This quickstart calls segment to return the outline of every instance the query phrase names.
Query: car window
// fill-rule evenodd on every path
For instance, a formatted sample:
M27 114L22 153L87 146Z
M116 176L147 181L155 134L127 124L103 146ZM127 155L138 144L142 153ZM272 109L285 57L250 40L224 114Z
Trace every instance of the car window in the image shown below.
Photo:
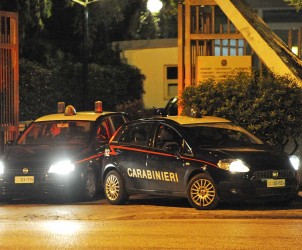
M96 140L100 142L108 142L112 135L112 131L110 127L110 123L108 119L104 119L97 127L96 134Z
M113 127L115 131L122 125L127 121L129 121L122 115L114 115L110 117L111 121L112 121Z
M127 143L131 144L147 146L150 137L150 133L152 128L153 123L134 123L136 124L131 124L127 126L127 127L123 132L123 133L120 138L119 142Z
M247 132L242 128L237 126L227 125L222 125L220 126L216 124L214 125L208 124L210 125L186 126L185 129L197 146L203 146L220 147L218 146L227 147L237 147L253 145L258 144L263 144L263 142L248 132Z
M155 147L160 149L167 150L168 150L168 148L174 145L174 146L178 146L179 150L182 148L183 140L181 136L172 128L166 125L162 124L158 127L158 128L155 139Z
M29 144L49 144L47 145L56 144L84 144L88 141L91 126L91 122L85 121L49 121L51 122L46 122L32 123L25 131L19 139L18 144L22 145Z

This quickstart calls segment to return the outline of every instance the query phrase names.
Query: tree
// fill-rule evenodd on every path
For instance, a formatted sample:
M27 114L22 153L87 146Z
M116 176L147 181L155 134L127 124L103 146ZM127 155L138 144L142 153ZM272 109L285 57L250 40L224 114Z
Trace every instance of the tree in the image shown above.
M26 39L33 37L36 33L40 31L44 28L45 20L51 17L52 12L52 0L11 0L7 1L0 1L0 9L6 11L14 12L18 12L19 16L19 25L20 53L22 53L22 49Z
M163 1L163 6L159 14L159 25L160 33L162 38L176 38L178 34L177 32L178 26L177 28L178 22L178 6L179 0L166 0L168 1Z
M0 10L19 12L20 48L20 119L32 119L47 113L55 112L56 102L61 101L79 106L82 82L83 11L83 7L68 0L11 0L0 2ZM103 100L105 108L113 110L120 104L128 100L133 101L142 99L143 91L143 81L144 77L139 70L131 66L121 63L118 53L111 48L111 41L148 38L152 38L154 34L154 24L146 6L147 0L102 0L89 5L89 32L88 43L89 57L88 102L92 103L96 100Z
M213 115L226 118L246 128L260 137L282 148L290 141L294 140L296 142L302 131L302 88L295 82L285 76L275 76L270 74L260 77L255 73L251 75L239 74L236 76L217 83L212 80L207 81L196 87L190 87L185 89L182 98L182 104L185 114L189 113L192 107L196 107L200 109L204 115Z
M288 3L290 5L295 7L298 12L302 7L302 0L284 0L284 2Z

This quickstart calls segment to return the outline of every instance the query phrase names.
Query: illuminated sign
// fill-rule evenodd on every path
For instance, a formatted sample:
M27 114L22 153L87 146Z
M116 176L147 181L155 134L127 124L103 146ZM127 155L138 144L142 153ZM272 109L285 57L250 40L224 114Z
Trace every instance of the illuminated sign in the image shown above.
M252 65L252 61L251 56L197 56L196 79L197 85L210 79L214 79L216 81L221 81L240 72L251 73Z

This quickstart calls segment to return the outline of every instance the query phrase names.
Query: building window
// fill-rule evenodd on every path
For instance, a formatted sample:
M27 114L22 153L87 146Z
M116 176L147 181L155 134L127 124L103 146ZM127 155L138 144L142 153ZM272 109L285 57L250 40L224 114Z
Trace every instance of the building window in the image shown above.
M164 68L164 86L165 90L164 91L165 99L169 99L172 97L177 96L178 90L178 66L176 65L165 65Z
M235 40L231 39L229 40L215 40L215 56L243 56L244 54L244 40Z

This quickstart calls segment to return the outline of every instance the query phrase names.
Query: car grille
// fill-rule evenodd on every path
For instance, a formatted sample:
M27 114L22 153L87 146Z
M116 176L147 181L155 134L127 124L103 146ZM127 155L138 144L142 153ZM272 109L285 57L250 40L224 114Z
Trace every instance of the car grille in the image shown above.
M46 174L46 168L42 166L43 167L28 167L28 171L27 175L42 175ZM23 168L21 167L15 168L11 168L9 167L5 169L5 175L10 175L8 176L15 175L24 175L23 170Z
M259 171L255 171L253 175L254 179L261 179L278 178L294 178L295 176L295 171L290 169L285 169L287 170L275 170Z

